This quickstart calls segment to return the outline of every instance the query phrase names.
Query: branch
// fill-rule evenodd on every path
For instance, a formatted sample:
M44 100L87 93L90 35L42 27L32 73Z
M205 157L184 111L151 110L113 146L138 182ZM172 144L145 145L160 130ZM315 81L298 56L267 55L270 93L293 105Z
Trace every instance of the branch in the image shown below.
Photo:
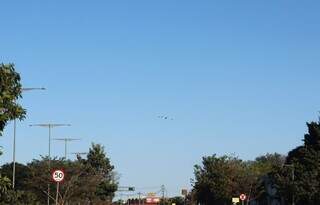
M43 190L40 190L52 199L52 200L56 201L54 197L53 197L49 194L47 194L49 193Z

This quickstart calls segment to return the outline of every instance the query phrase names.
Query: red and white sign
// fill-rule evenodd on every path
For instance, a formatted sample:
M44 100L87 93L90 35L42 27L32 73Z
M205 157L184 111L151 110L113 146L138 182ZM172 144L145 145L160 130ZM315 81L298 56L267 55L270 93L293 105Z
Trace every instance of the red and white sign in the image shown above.
M63 170L56 169L58 170L54 170L52 173L52 179L56 182L62 182L64 179L65 175L63 171Z
M147 197L146 199L146 203L149 204L159 203L160 202L160 198L156 197Z
M247 199L247 196L245 194L241 194L239 198L240 198L241 201L243 201Z

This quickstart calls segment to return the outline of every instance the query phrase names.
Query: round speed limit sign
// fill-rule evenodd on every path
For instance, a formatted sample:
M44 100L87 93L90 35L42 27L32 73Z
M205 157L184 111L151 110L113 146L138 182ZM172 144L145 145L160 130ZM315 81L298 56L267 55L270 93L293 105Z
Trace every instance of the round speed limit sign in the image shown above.
M64 179L65 175L63 171L63 170L56 169L58 170L54 170L52 173L52 179L56 182L62 182Z
M243 201L247 199L247 196L245 194L241 194L239 198L240 198L241 201Z

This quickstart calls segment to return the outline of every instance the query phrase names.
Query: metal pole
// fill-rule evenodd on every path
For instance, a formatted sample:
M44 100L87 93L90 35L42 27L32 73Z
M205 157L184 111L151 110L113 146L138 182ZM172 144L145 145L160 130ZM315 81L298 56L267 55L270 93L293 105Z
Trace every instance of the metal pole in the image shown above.
M162 204L164 205L165 203L165 186L163 185L161 186L162 198Z
M141 193L140 192L138 193L139 197L139 205L141 205Z
M13 160L12 177L12 188L15 189L15 178L16 166L15 168L16 162L16 119L14 119L14 128L13 145ZM38 90L45 90L45 88L22 88L21 91L21 93L25 91ZM13 101L16 102L16 101L17 100Z
M48 163L49 170L49 174L50 176L51 162L51 125L48 126L49 130L49 151L48 156L49 154L48 158L49 156ZM50 183L48 183L48 192L47 201L47 205L50 205Z
M51 154L51 126L49 125L48 129L49 127L49 142L48 147L49 145L48 149L49 147L48 151L49 163L50 166Z
M58 205L58 201L59 189L59 182L57 182L57 186L56 195L56 205Z
M16 169L15 171L16 159L16 119L14 119L14 128L13 145L13 160L12 177L12 188L15 189L15 173ZM21 89L21 93L25 91L38 90L45 90L45 88L41 87L43 88L23 88ZM13 101L16 102L16 100Z
M67 160L67 139L65 139L65 160Z
M15 151L16 147L16 119L14 119L14 129L13 144L13 167L12 182L12 188L15 189L15 170L16 158L15 154L16 150Z
M28 126L36 126L49 128L48 129L49 140L48 145L48 161L49 175L50 177L51 161L51 130L53 127L64 126L72 126L69 124L53 124L50 123L46 124L32 124ZM47 205L50 205L50 178L48 181L48 187L47 192L48 190L47 195L48 193L47 200Z
M81 140L78 138L54 138L53 140L65 141L64 142L64 156L65 160L67 160L68 154L68 142L76 140Z

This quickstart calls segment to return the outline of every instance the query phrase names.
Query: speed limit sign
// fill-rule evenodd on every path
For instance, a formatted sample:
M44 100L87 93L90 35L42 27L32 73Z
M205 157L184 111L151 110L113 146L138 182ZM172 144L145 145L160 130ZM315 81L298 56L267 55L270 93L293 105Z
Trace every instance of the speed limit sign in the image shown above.
M52 174L52 178L55 182L59 183L57 182L62 182L64 179L65 175L63 170L57 169L53 171Z
M247 199L247 196L245 194L241 194L239 198L240 198L241 201L243 201Z

